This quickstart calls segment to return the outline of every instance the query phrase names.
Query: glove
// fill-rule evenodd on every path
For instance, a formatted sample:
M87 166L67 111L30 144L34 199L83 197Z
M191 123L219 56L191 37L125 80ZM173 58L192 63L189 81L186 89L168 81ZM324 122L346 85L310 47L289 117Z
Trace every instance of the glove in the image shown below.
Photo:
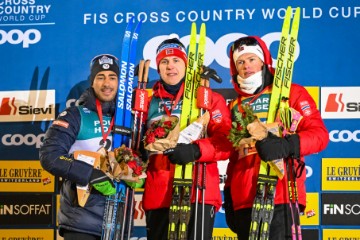
M180 143L174 148L167 149L163 154L167 155L171 163L175 164L184 165L190 162L192 162L200 158L201 155L199 146L196 144L186 144Z
M126 184L128 186L131 188L136 189L136 188L140 188L144 185L145 179L140 179L141 182L140 183L136 182L132 182L123 180Z
M278 137L270 132L269 132L268 136L262 140L256 142L255 146L260 157L264 161L269 161L277 159L285 158L290 157L298 159L300 156L300 145L299 138L298 134L288 135L284 138Z
M205 79L209 79L211 78L217 82L220 83L222 82L222 79L217 73L214 69L204 66L202 66L202 72L200 76L201 78Z
M102 171L98 169L93 169L93 171L90 178L89 184L91 185L98 191L104 195L112 195L116 193L116 190L113 181Z

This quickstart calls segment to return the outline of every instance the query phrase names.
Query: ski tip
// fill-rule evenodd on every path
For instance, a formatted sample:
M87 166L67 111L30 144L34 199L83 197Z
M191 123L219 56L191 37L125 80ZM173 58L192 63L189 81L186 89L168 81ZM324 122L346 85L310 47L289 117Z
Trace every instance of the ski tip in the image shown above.
M296 16L300 16L300 9L301 11L300 7L296 7L294 8L290 6L287 7L285 18L286 18L286 16L293 15L295 19ZM292 14L294 11L294 15ZM292 10L295 9L295 11Z
M192 22L191 29L191 33L193 33L193 31L196 35L196 23L194 22Z
M295 18L296 16L300 17L300 7L297 7L295 11Z
M200 35L205 35L206 33L206 27L205 23L202 23L200 29Z

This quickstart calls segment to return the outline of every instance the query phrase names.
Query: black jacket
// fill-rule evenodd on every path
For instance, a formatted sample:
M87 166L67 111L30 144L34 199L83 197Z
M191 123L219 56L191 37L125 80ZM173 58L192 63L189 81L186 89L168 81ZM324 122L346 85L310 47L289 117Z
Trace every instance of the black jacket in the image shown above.
M52 125L47 131L44 140L43 144L40 149L40 161L43 168L52 174L63 179L64 181L60 191L60 209L58 214L58 218L60 233L62 236L62 229L67 229L101 236L103 218L105 203L105 197L93 189L84 207L79 206L77 200L77 195L76 184L84 185L88 184L93 168L92 166L74 159L72 155L69 151L76 140L81 126L81 116L78 107L74 106L68 108L59 115ZM78 102L89 110L96 112L95 94L91 87L83 93ZM112 116L115 110L115 101L110 103L102 103L102 109L103 115ZM96 151L96 148L91 151Z

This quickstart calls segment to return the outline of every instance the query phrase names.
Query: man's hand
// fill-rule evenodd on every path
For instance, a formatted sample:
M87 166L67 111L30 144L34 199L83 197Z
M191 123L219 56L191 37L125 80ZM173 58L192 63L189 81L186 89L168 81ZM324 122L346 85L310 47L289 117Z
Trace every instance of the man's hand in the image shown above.
M174 148L167 149L163 154L167 155L171 163L176 164L183 165L196 160L200 158L201 155L199 146L196 144L186 144L180 143Z
M216 70L213 69L209 67L207 67L203 65L202 68L202 72L200 76L201 78L209 80L211 78L217 82L220 83L222 82L222 78L217 74Z
M116 193L116 190L113 181L102 171L98 169L93 169L93 171L90 178L89 184L91 185L98 191L104 195L112 195Z
M256 142L255 146L259 155L261 159L265 161L269 161L283 158L292 157L298 159L300 156L300 147L299 138L298 134L288 135L284 138L278 137L270 132L269 132L268 136L262 140Z

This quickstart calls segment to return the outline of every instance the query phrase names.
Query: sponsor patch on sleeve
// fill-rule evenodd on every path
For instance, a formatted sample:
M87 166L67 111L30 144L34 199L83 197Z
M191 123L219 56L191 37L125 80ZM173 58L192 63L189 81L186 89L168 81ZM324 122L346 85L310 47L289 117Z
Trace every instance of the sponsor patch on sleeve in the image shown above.
M67 115L67 111L63 111L63 112L58 115L62 117L66 115Z
M57 125L61 127L68 128L69 124L69 123L66 122L61 120L55 120L54 122L53 120L53 125Z
M310 106L308 102L309 101L304 101L300 102L300 105L303 116L307 116L311 115L312 111Z
M217 123L221 123L222 121L222 114L219 109L217 109L212 112L212 117L213 121L215 121Z

